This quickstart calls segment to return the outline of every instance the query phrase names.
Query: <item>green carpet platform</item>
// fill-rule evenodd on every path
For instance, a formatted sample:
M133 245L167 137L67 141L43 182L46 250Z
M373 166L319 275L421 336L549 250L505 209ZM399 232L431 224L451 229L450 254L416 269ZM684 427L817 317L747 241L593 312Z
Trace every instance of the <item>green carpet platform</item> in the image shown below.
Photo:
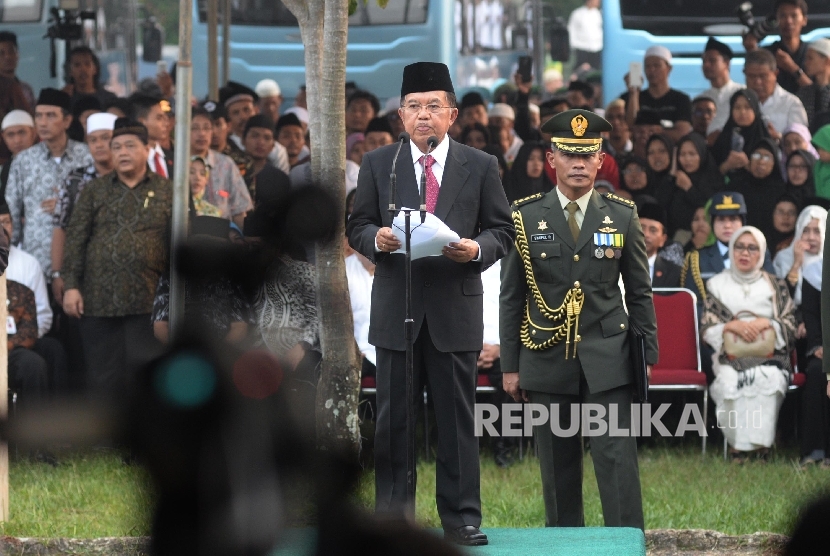
M514 555L529 556L560 554L570 556L646 556L645 537L641 530L630 528L593 528L535 528L513 529L483 528L489 539L488 546L464 548L464 552L472 556L510 556ZM274 551L271 556L311 556L314 552L314 529L295 529L286 531L284 544Z

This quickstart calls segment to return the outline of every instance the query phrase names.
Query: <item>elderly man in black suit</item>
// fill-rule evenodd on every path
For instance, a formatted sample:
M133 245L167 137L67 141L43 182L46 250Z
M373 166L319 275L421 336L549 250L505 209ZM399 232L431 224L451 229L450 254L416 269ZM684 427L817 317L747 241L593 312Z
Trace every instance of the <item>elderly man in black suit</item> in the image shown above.
M638 215L643 232L648 260L652 288L679 288L680 282L681 267L659 256L659 252L664 246L668 238L666 229L667 217L665 209L659 204L651 202L642 204L638 209Z
M415 326L415 375L425 374L432 390L438 429L437 480L437 508L447 538L465 546L487 544L487 536L480 531L481 515L478 440L474 434L474 401L478 354L483 344L483 291L481 272L505 255L513 242L514 230L506 197L500 182L496 158L453 141L446 133L459 114L448 68L442 64L422 62L404 67L399 114L412 141L402 147L397 164L397 207L419 207L419 175L426 173L426 208L462 238L443 248L443 256L415 260L412 265L412 315ZM400 517L414 513L414 503L406 494L406 409L405 378L405 291L404 256L392 253L402 246L393 233L388 209L390 173L397 145L392 144L365 154L360 171L354 208L346 231L352 247L377 263L372 294L369 340L377 349L377 386L378 412L375 441L376 512ZM427 143L431 135L439 141L429 156Z

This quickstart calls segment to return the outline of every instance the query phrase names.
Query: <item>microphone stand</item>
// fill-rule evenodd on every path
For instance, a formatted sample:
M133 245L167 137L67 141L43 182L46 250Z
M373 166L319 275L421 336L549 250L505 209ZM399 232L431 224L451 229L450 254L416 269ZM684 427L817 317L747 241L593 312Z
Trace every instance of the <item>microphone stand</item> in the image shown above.
M404 323L406 347L405 364L406 410L406 494L407 502L414 519L415 501L415 443L414 424L415 420L414 409L414 321L412 317L411 248L411 215L413 209L401 207L404 214L404 235L405 263L404 267L405 279L405 319ZM399 137L399 142L390 176L390 198L388 208L393 227L395 215L399 212L396 205L396 177L395 168L398 155L404 142L409 141L409 135L404 132ZM421 182L425 182L423 174Z

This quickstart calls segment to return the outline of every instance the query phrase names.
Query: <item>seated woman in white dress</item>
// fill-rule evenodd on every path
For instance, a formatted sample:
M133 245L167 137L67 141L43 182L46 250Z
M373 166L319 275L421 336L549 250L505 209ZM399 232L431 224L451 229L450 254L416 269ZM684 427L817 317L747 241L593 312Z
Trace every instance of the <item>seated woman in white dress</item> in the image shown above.
M766 461L774 440L778 413L786 393L791 369L789 354L795 339L794 305L784 282L762 270L767 246L764 236L756 227L746 226L734 232L729 243L730 268L712 277L705 285L708 293L701 325L702 339L714 348L713 369L716 378L710 387L710 394L717 407L718 424L730 447L733 461L741 463L751 454ZM733 357L738 352L734 345L742 342L751 343L761 335L767 337L774 332L774 341L770 353Z

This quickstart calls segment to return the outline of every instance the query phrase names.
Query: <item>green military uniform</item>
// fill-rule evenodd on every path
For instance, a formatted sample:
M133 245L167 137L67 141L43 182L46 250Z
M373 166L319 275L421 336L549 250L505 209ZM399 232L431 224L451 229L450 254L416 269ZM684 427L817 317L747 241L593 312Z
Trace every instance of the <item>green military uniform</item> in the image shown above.
M587 189L581 203L586 203L581 227L568 221L558 189L517 201L512 208L517 237L516 246L503 261L500 306L501 364L504 372L519 372L519 387L528 392L532 403L560 404L560 424L566 431L570 424L570 404L594 403L613 408L620 428L629 428L633 375L628 356L628 322L636 322L647 334L647 362L653 365L657 360L656 323L643 233L632 201ZM584 526L582 503L582 444L580 436L553 435L548 422L533 428L538 445L548 526ZM606 525L644 527L635 439L604 435L590 440ZM584 110L572 110L553 117L542 129L554 133L553 143L559 150L582 156L599 150L600 132L611 128L602 118ZM621 275L626 289L626 313L619 285Z

